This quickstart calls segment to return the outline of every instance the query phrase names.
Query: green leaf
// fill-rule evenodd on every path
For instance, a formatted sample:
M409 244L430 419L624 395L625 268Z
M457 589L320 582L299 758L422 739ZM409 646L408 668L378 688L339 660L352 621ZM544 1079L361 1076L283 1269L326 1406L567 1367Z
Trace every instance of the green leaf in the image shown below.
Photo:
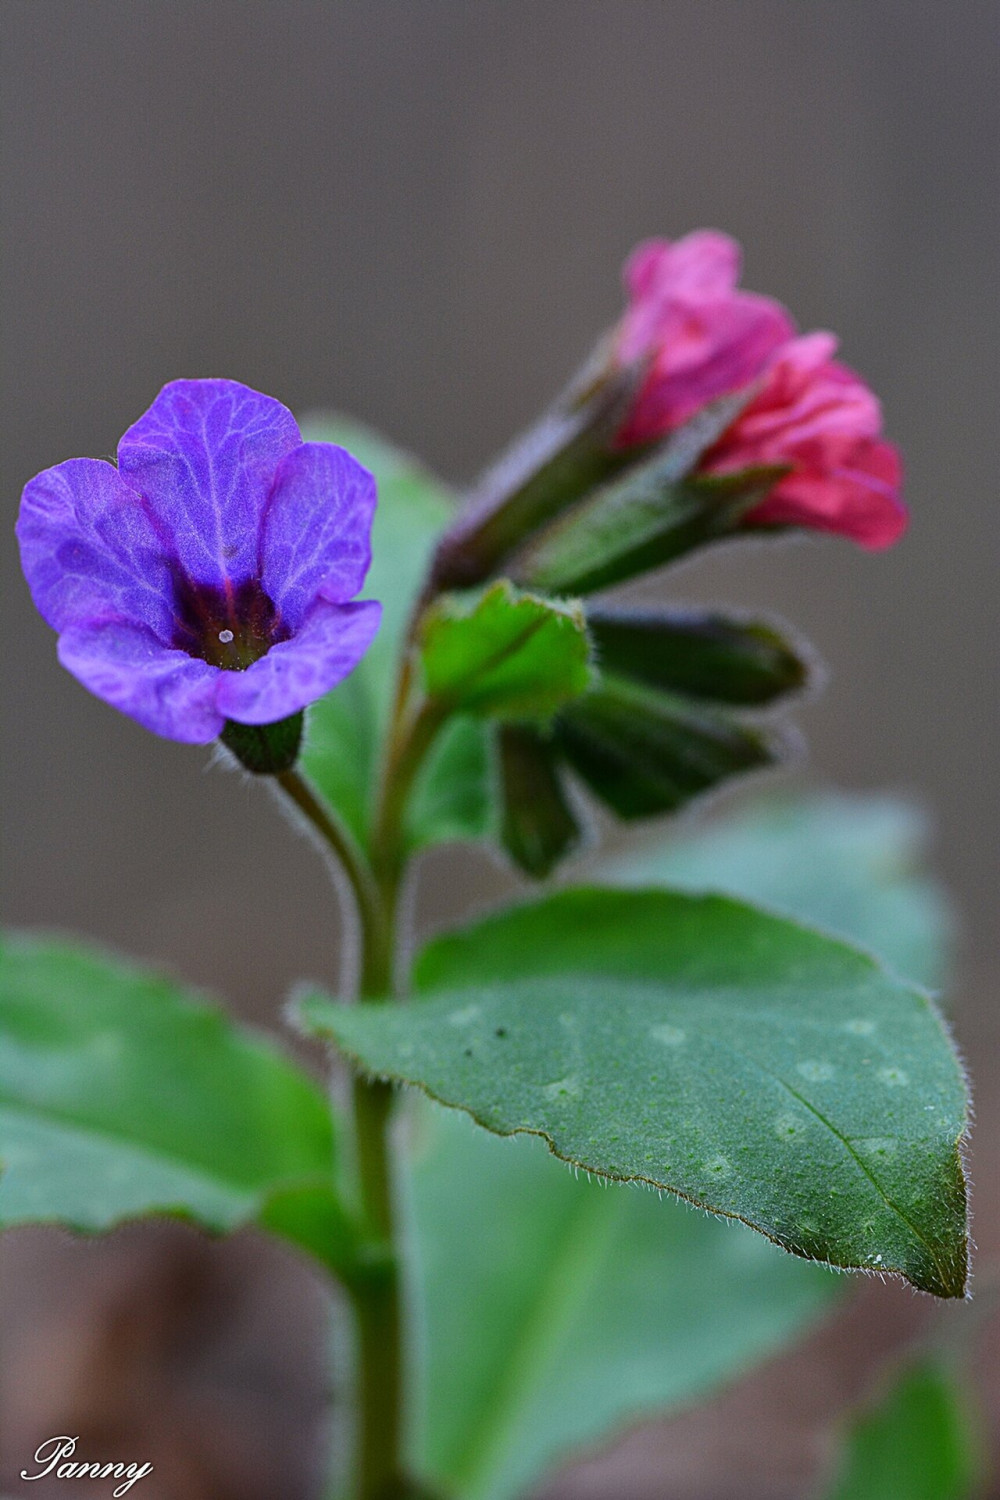
M554 729L557 746L595 793L619 817L629 819L670 812L724 780L781 760L784 746L775 731L744 723L721 709L603 672L594 690L562 711Z
M551 742L530 726L504 725L497 732L502 804L502 839L504 846L520 869L537 879L545 878L560 860L576 846L580 837L580 827L564 792Z
M647 1181L719 1213L742 1219L794 1253L844 1267L896 1273L937 1296L963 1296L967 1273L965 1185L960 1149L967 1122L963 1072L930 1000L845 944L726 898L657 891L578 889L500 914L429 945L415 967L419 1002L348 1010L308 1001L307 1018L372 1073L415 1083L502 1135L522 1131L543 1134L558 1156L614 1179Z
M906 1366L878 1404L857 1418L848 1436L835 1481L827 1493L827 1500L966 1500L976 1491L979 1474L978 1450L964 1393L949 1370L935 1359L925 1356Z
M483 723L465 715L449 720L439 734L418 777L407 813L408 846L414 851L435 844L485 839L494 831L495 811L487 731Z
M449 490L406 455L365 428L342 418L317 418L302 427L309 440L334 442L345 446L378 480L378 503L372 536L372 564L362 597L379 599L384 609L378 637L357 669L308 712L303 763L309 777L339 812L362 845L367 844L375 777L402 639L438 535L454 511Z
M315 1251L320 1228L329 1237L324 1259L346 1253L352 1232L332 1190L335 1151L330 1114L321 1091L274 1044L229 1022L223 1014L165 978L73 943L8 935L0 948L0 1225L54 1221L82 1231L106 1230L125 1218L157 1213L181 1215L220 1232L256 1220Z
M628 1423L690 1403L777 1349L831 1303L841 1283L829 1273L786 1256L739 1225L735 1229L637 1187L612 1186L575 1178L535 1141L500 1142L456 1113L430 1109L420 1114L411 1182L424 1368L417 1448L418 1464L448 1491L472 1500L507 1500L530 1489L547 1469L574 1450L606 1441Z
M576 604L543 599L518 592L507 580L501 580L474 596L447 595L438 600L425 617L420 642L427 695L454 711L512 720L547 720L564 703L584 692L590 679L589 646L582 609Z
M926 820L915 806L887 797L825 793L820 795L768 797L697 830L665 836L662 832L599 864L600 880L632 886L659 884L701 891L715 891L753 901L829 931L876 954L899 974L934 990L943 984L950 954L953 924L950 909L937 884L920 870L927 837Z
M690 611L638 611L589 608L587 618L598 661L606 671L636 678L650 685L699 698L750 706L766 704L805 685L809 673L805 661L774 626L764 621L735 619L721 614Z

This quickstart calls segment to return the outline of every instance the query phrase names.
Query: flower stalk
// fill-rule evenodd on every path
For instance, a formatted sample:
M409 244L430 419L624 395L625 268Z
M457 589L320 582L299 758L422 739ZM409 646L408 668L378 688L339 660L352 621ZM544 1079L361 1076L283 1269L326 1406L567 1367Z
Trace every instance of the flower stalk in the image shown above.
M347 1289L354 1314L357 1339L356 1428L353 1488L354 1500L392 1500L407 1493L402 1454L402 1426L405 1380L400 1268L396 1246L390 1135L393 1095L391 1085L356 1074L352 1084L355 1164L360 1212L369 1243L365 1273L352 1277ZM348 879L360 936L359 1003L377 1003L392 994L395 950L395 885L379 887L366 859L349 833L314 793L306 780L294 769L276 775L276 783L333 852Z
M401 1500L416 1493L405 1469L402 1449L406 1378L400 1260L396 1240L391 1132L394 1092L390 1084L356 1074L352 1083L355 1165L360 1213L370 1245L364 1274L353 1277L348 1287L357 1335L356 1439L353 1482L353 1500ZM405 864L405 810L414 780L445 715L436 703L411 704L406 668L402 669L373 839L373 857L370 863L352 836L295 768L277 773L275 781L336 857L348 880L360 936L358 1003L381 1003L395 993L398 894Z
M354 1500L393 1500L408 1493L408 1482L403 1475L402 1434L405 1374L399 1261L396 1246L390 1135L393 1094L392 1086L357 1074L352 1085L355 1162L360 1212L369 1243L364 1273L353 1277L347 1287L354 1314L357 1338L356 1445L353 1481ZM348 880L360 935L359 1003L376 1003L392 993L395 949L394 894L380 889L367 862L348 832L320 801L298 771L290 770L275 776L277 784L334 853Z

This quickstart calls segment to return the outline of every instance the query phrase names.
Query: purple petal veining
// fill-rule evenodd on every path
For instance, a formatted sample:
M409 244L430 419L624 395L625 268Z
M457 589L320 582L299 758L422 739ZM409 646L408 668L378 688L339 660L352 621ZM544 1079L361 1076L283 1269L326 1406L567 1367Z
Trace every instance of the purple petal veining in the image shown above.
M17 529L25 575L39 612L60 633L59 660L92 692L158 734L184 742L205 743L220 735L227 719L258 726L288 717L323 695L357 665L377 631L381 607L373 601L351 602L362 586L370 561L370 533L376 499L374 479L348 452L330 444L303 443L292 414L278 402L231 380L182 380L170 383L120 441L117 465L93 459L71 459L34 477L24 489Z

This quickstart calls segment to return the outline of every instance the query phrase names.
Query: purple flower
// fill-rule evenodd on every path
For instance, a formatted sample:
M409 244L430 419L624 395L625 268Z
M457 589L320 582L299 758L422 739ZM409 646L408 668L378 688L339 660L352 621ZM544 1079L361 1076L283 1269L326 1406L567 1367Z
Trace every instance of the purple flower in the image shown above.
M71 459L39 474L25 486L17 529L25 573L35 605L58 633L60 662L91 691L157 734L183 742L206 743L221 735L227 720L258 726L285 719L326 693L356 666L378 630L380 604L351 601L362 586L370 561L370 532L376 500L375 481L344 449L325 443L304 443L292 414L277 401L234 381L205 379L170 382L118 444L118 466L90 458Z

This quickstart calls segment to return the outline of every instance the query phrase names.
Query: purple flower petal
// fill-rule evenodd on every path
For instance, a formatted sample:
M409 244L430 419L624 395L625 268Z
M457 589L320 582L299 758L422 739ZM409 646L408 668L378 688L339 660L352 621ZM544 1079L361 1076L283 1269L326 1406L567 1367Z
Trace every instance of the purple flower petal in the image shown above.
M332 445L302 443L294 418L282 404L233 381L201 380L172 382L120 442L119 467L89 459L71 460L39 475L26 486L17 529L28 583L40 612L59 632L60 661L90 690L161 736L202 744L220 735L227 719L262 725L288 717L328 691L357 665L378 629L380 605L348 602L363 583L370 560L369 535L376 497L374 479L347 452Z
M224 727L224 715L216 705L218 681L231 675L180 650L166 648L147 628L113 622L103 622L91 625L73 625L59 637L58 653L61 663L90 691L158 735L188 743L208 743L219 735Z
M275 604L285 625L295 631L317 597L332 603L343 603L355 597L362 585L371 560L370 535L376 500L375 478L345 450L332 444L306 443L286 455L279 465L262 527L261 563L263 588Z
M271 647L267 654L242 672L221 672L216 699L220 712L230 719L249 724L265 724L285 718L328 692L358 664L377 632L382 607L374 601L334 604L321 600L314 605L294 637Z
M111 618L146 626L163 641L171 641L174 628L172 579L161 541L139 495L108 462L84 458L69 460L34 477L25 488L17 529L25 575L38 611L55 630Z
M226 380L179 380L166 385L147 412L124 435L117 450L120 471L146 498L167 543L192 581L224 590L253 576L257 568L259 529L263 510L277 467L286 454L302 443L294 416L282 404L239 383Z

